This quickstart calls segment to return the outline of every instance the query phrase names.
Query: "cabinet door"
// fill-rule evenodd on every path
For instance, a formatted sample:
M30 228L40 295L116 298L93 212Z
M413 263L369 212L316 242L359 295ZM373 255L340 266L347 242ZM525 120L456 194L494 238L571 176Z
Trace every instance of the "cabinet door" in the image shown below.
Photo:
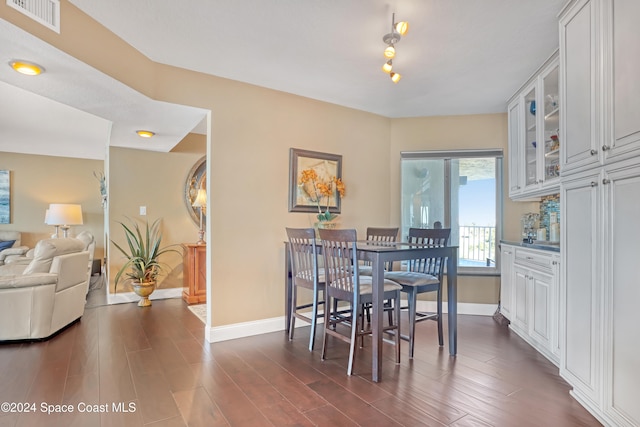
M561 170L563 175L574 169L598 165L601 151L596 128L599 119L596 105L597 87L596 17L594 2L589 0L575 1L560 17L560 68L561 72L560 85L560 103L562 107L560 114Z
M560 282L561 269L560 266L560 255L555 255L552 260L553 276L554 277L551 319L552 335L551 350L556 361L559 361L561 353L562 344L560 338L562 334L562 330L564 327L564 322L561 321L560 312L561 291Z
M601 266L603 262L602 245L599 232L601 219L599 214L601 177L594 174L570 180L564 180L561 186L561 205L563 214L561 220L561 238L563 246L563 266L562 319L564 326L562 341L563 349L560 362L560 373L574 388L574 392L583 400L588 400L596 407L601 407L601 400L599 390L600 384L602 340L601 333L602 324L601 303L603 299Z
M612 27L613 103L614 120L613 133L613 142L609 155L612 159L631 154L636 155L640 147L640 32L638 28L638 19L640 15L640 0L608 0L612 17Z
M542 152L542 170L541 174L543 182L543 186L548 186L559 180L560 172L559 156L560 158L559 119L560 108L559 99L559 75L558 62L556 61L541 77L541 81L542 85L541 90L543 98L541 99L542 117L543 117L540 138L544 143L538 147Z
M508 175L509 179L509 196L512 197L521 191L520 158L519 156L522 137L521 113L522 109L520 96L508 106L508 135L509 147L508 165L509 171Z
M507 319L511 320L513 315L512 311L513 299L513 260L514 262L513 253L513 248L509 246L503 246L501 250L501 260L500 264L501 270L501 279L500 294L501 312Z
M512 326L526 334L528 334L528 297L527 293L528 285L528 270L518 265L514 265L513 271L514 285L513 289L514 293L513 299L514 301L512 319Z
M640 406L637 401L640 394L640 381L638 381L640 370L640 335L638 331L638 301L640 301L640 287L638 269L640 230L637 222L640 217L640 204L637 199L640 194L640 165L611 172L607 177L609 183L603 186L607 197L605 201L608 217L605 233L607 244L608 269L605 282L607 286L606 303L606 323L605 342L607 368L605 377L611 382L607 386L607 412L616 419L615 425L624 426L640 426Z
M540 183L538 169L538 161L537 146L543 142L538 140L537 115L540 109L537 104L537 86L534 85L525 91L524 102L524 139L522 149L524 157L524 191L531 191L536 189Z
M529 276L529 280L531 284L531 304L530 329L530 334L542 347L550 352L551 348L551 300L553 289L553 275L537 271L530 271Z

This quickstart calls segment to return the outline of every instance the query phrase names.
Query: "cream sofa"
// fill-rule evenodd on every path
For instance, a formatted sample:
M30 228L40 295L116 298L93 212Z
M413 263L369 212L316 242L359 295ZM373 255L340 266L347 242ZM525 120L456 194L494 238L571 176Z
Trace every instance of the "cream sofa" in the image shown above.
M85 251L85 243L75 238L41 240L35 247L33 258L29 264L15 263L0 266L0 341L40 339L47 338L82 316L84 312L85 299L88 287L87 267L89 259L89 252Z
M5 259L12 257L16 257L23 256L27 252L29 248L21 245L21 233L16 231L0 231L0 243L13 241L12 246L4 249L0 248L0 267L5 263Z

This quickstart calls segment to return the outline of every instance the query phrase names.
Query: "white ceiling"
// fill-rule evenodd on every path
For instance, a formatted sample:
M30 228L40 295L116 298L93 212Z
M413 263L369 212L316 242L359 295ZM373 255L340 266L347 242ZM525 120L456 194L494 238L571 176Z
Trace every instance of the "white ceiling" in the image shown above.
M391 2L380 0L192 0L188 2L125 0L68 0L154 61L270 88L390 117L410 117L505 112L507 100L558 46L557 15L566 0L400 0ZM170 149L181 129L191 131L206 113L199 109L153 102L128 88L120 88L115 97L112 87L118 83L94 70L92 79L53 92L47 83L33 92L55 99L113 123L112 144L127 146L141 142L122 137L133 129L157 124L150 109L159 108L163 123L168 125L178 109L176 128L168 131L171 136L160 149ZM410 32L398 43L394 69L404 76L397 85L380 68L384 61L382 36L390 31L392 11L397 19L410 21ZM9 24L0 21L0 45L6 46L8 29ZM14 76L8 78L4 69L0 73L0 80L19 87ZM0 115L4 116L5 92L0 84ZM4 119L0 118L0 151L4 149ZM64 68L59 74L40 77L56 79L71 69ZM34 40L24 40L24 49L29 49ZM104 127L98 118L84 116L97 122L97 128ZM76 61L68 67L89 67ZM50 56L64 54L51 48ZM32 54L44 53L41 45ZM130 108L119 112L124 104Z

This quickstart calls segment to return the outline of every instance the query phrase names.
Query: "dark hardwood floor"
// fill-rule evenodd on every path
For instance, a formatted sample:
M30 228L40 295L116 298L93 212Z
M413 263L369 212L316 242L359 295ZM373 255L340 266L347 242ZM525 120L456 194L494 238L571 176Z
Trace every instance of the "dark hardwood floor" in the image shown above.
M0 426L349 426L573 426L596 426L601 425L569 395L569 387L557 374L557 369L518 337L489 317L459 316L459 355L450 359L447 348L438 348L434 322L419 322L415 359L408 360L404 341L402 362L397 366L390 357L384 361L382 383L370 382L370 345L359 351L353 378L346 375L348 348L344 343L332 339L327 361L320 361L320 333L314 353L307 351L309 327L298 328L292 343L280 332L213 344L204 342L204 325L188 309L181 299L153 301L153 307L142 309L133 304L88 308L81 320L47 342L0 344L0 402L13 402L15 410L28 403L35 412L21 413L0 412ZM52 415L41 411L48 405L70 405L74 413L61 413L62 406L53 407ZM385 347L387 357L394 353Z

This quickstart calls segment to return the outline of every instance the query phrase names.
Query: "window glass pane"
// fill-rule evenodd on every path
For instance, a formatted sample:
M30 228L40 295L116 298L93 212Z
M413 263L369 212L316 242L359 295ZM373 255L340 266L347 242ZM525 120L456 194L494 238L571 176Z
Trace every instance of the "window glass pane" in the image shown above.
M495 263L496 235L496 162L494 158L465 158L452 160L451 174L452 178L451 185L452 193L451 202L452 220L457 223L452 225L452 242L456 240L459 247L459 266L482 267L491 266Z
M402 198L402 224L401 237L406 240L409 228L433 228L434 222L439 221L445 225L445 207L444 203L445 195L445 164L443 159L407 159L402 162L401 174Z

